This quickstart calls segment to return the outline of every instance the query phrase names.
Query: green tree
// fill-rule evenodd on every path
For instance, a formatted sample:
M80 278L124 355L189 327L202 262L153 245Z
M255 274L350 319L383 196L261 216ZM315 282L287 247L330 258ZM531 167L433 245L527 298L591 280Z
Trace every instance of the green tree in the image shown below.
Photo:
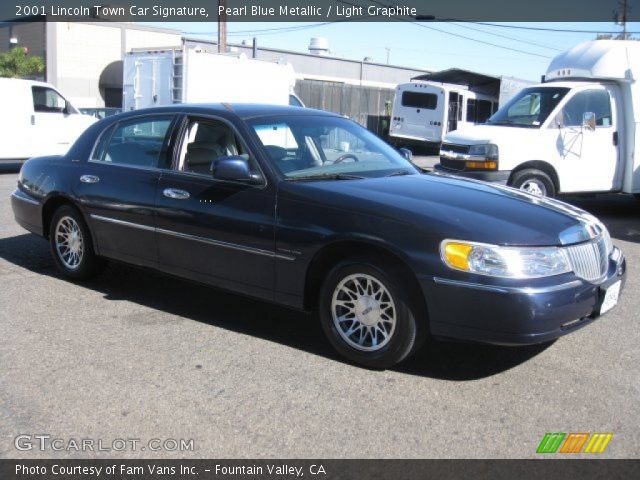
M22 47L15 47L8 52L0 54L0 77L21 78L32 77L43 72L45 67L44 58L37 56L29 56L26 49Z

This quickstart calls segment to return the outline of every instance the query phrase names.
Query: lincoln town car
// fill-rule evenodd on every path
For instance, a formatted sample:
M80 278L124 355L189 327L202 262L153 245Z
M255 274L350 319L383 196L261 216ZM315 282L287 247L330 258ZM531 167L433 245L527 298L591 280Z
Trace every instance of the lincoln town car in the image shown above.
M350 362L372 368L386 368L404 360L421 347L427 337L516 346L550 341L586 326L615 306L624 285L626 264L621 250L614 245L607 229L596 217L558 200L542 198L507 187L442 174L421 172L409 158L351 120L328 112L280 106L219 104L215 105L180 105L128 112L103 119L88 128L65 155L32 158L23 165L11 200L16 220L24 228L48 240L54 263L63 275L78 281L99 273L107 261L119 261L316 314L331 345Z

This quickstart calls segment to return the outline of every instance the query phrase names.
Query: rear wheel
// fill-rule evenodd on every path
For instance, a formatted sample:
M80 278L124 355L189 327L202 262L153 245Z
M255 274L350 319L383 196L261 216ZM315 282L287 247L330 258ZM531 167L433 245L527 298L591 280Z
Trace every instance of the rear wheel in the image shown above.
M77 209L69 205L63 205L55 211L51 222L49 236L51 249L54 261L57 267L65 276L75 279L84 279L92 277L101 271L104 266L104 260L97 256L94 251L89 230L80 213Z
M516 173L513 178L511 185L513 187L534 195L541 196L554 197L556 193L555 185L549 176L543 171L535 169L527 169Z
M420 317L420 309L416 307L417 299L410 297L406 280L389 266L379 262L364 259L343 262L334 267L325 280L320 293L319 314L323 329L330 342L339 353L352 362L371 368L388 368L404 360L422 345L425 335L426 319Z

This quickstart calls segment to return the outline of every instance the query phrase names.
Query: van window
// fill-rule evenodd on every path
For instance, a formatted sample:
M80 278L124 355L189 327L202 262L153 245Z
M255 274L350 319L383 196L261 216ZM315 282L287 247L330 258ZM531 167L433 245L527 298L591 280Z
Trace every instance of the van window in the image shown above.
M118 123L115 127L111 127L99 138L91 160L107 163L150 168L165 168L167 159L166 142L173 116L162 115L135 119Z
M433 110L437 108L437 95L429 93L424 93L409 91L404 91L402 94L402 106L406 107L417 108L421 108Z
M606 90L588 90L575 94L567 103L563 109L563 126L582 126L584 112L595 112L596 120L596 126L604 127L608 127L612 125L612 120L611 107L609 95Z
M50 88L37 86L33 86L32 91L34 110L36 112L44 112L63 113L66 105L66 100L54 90Z
M492 102L485 100L467 99L467 113L466 118L467 122L474 123L482 123L486 122L488 118L492 115L492 111L493 107Z

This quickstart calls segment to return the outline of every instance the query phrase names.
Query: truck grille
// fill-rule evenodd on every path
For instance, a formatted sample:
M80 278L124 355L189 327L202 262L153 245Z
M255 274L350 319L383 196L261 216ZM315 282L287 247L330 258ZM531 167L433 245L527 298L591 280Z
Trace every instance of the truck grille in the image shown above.
M440 157L440 162L441 166L449 170L460 171L464 169L465 167L465 162L461 160L457 160L451 159L444 157Z
M596 281L604 277L607 271L608 263L608 259L607 244L605 239L602 235L595 240L587 243L566 247L567 252L574 272L577 276L585 280L592 282Z
M456 153L464 154L468 154L469 152L469 148L471 148L467 145L459 145L455 144L443 143L441 146L441 150L444 151L448 151Z

